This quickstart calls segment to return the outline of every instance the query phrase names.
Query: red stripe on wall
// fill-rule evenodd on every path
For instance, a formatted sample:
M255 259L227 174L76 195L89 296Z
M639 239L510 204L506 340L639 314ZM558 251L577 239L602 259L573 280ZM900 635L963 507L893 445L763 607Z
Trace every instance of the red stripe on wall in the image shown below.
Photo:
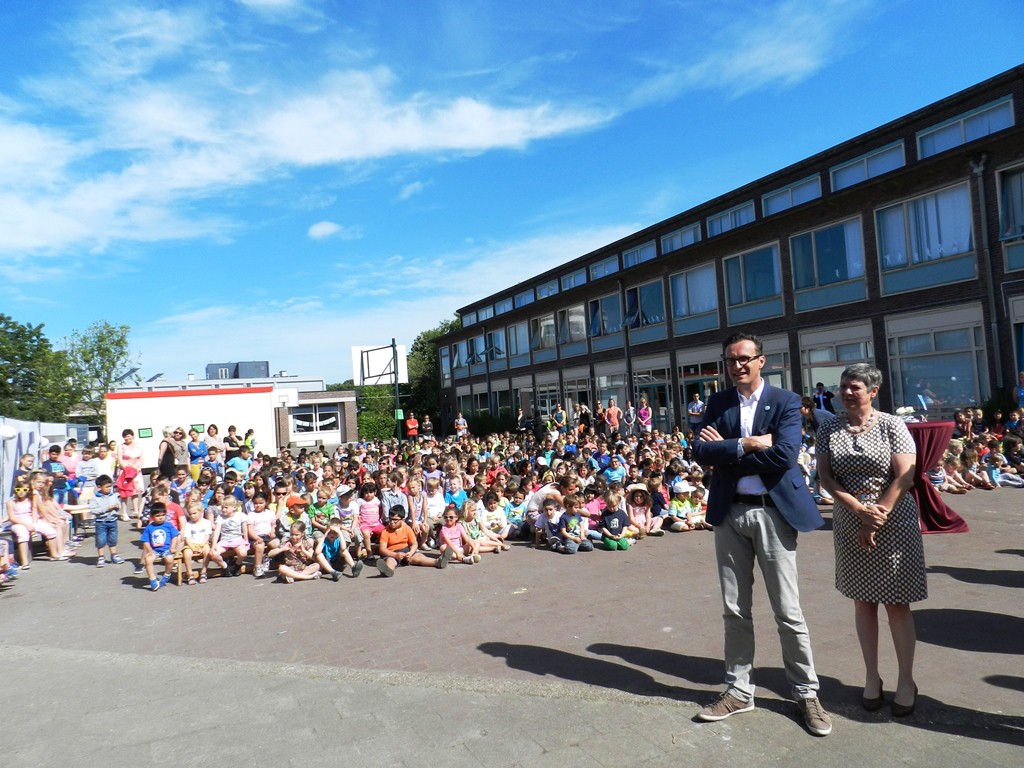
M109 400L154 398L221 395L267 393L274 391L274 387L270 386L227 389L206 389L176 390L116 392L106 393L105 398Z

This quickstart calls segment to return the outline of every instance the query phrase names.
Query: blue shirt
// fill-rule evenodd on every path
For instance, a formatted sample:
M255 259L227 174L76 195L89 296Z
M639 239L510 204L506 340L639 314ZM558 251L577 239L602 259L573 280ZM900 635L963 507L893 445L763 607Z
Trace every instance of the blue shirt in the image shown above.
M155 552L160 553L164 553L168 551L174 538L180 534L178 530L170 521L166 521L158 526L151 523L146 526L141 536L141 541L145 543L148 542Z

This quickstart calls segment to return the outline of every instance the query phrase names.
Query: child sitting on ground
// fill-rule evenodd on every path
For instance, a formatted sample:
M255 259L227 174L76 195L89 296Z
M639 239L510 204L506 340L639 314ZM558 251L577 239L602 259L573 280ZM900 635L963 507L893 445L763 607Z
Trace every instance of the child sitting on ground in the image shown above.
M580 511L582 505L580 498L574 495L569 495L563 498L564 511L559 520L557 537L552 537L551 550L566 554L574 554L579 551L588 552L593 550L593 543L587 538L586 529Z
M222 504L222 513L214 528L212 550L215 554L224 556L228 575L233 576L240 575L244 561L249 552L249 544L247 536L247 521L240 511L240 502L232 495L226 496Z
M282 561L278 568L278 580L290 584L297 580L316 580L321 578L319 563L315 561L315 554L312 540L305 536L306 527L304 521L299 521L291 525L288 539L268 553L271 558L281 556Z
M362 537L360 550L357 554L357 560L372 555L373 540L386 528L383 511L382 504L377 495L377 487L375 483L367 481L360 486L359 517L359 527Z
M662 529L664 518L651 516L651 496L645 484L634 484L627 488L627 498L626 509L630 524L638 530L638 538L643 538L648 535L657 537L665 535Z
M964 480L974 487L989 490L993 490L997 487L992 483L987 474L983 469L979 460L977 452L973 448L963 449L961 457L961 472Z
M268 501L265 493L259 492L252 497L253 510L246 515L248 537L254 552L254 574L256 578L262 577L270 567L270 562L266 555L267 550L278 546L279 541L275 534L276 528L276 516L273 511L268 508Z
M327 574L336 582L340 579L343 569L347 565L353 578L358 577L364 567L362 561L354 561L348 549L348 544L339 518L332 518L323 537L315 544L315 555L322 571Z
M471 542L460 520L457 508L453 505L449 505L443 512L441 517L442 523L438 535L438 547L443 557L470 565L479 561L480 557L473 558Z
M142 562L152 590L156 591L167 585L171 578L175 555L180 542L180 534L177 528L167 520L167 511L163 502L157 501L151 505L149 520L141 535L143 550ZM163 561L165 570L164 575L158 580L156 576L155 564L159 561Z
M496 552L509 549L509 545L504 542L491 532L481 526L476 518L476 503L467 499L461 510L461 522L471 541L471 554L478 557L481 553Z
M208 566L211 559L226 572L227 566L220 554L212 552L211 545L213 530L211 522L203 516L202 502L192 502L187 509L187 519L181 530L182 546L181 551L184 564L188 573L188 585L195 585L199 583L206 583ZM198 583L193 570L193 561L197 556L200 560L200 569Z
M606 549L611 551L628 549L630 545L629 537L629 521L626 513L620 509L621 497L617 492L608 492L605 497L605 506L599 524L603 544Z

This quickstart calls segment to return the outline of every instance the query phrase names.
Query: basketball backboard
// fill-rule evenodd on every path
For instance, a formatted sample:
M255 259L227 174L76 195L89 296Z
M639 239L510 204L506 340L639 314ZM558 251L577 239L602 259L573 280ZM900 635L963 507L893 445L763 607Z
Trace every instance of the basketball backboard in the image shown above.
M385 346L352 346L353 379L356 386L387 384L394 386L397 374L397 384L408 384L407 354L405 345ZM395 364L395 350L397 350L397 371Z

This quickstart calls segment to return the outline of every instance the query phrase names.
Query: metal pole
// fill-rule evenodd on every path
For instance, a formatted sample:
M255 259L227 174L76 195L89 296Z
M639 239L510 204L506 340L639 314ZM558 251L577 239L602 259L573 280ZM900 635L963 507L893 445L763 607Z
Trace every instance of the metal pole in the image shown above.
M396 438L400 443L402 439L401 426L401 421L398 417L398 411L400 407L399 378L398 358L397 347L395 338L393 338L391 344L393 360L392 361L392 366L395 384L395 399L396 433Z

